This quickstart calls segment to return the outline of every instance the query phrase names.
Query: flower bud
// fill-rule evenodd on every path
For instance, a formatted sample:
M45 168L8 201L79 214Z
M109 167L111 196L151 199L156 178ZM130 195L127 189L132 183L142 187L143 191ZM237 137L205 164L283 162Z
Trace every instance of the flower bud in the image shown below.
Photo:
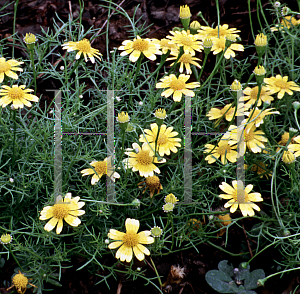
M235 79L233 83L231 84L230 89L234 98L237 98L237 92L242 90L242 87L239 81Z
M24 38L25 39L23 39L27 46L29 50L33 50L35 46L35 43L37 40L35 35L31 33L26 33L26 34Z
M260 58L265 52L267 44L268 44L267 40L267 36L262 33L256 36L255 42L254 42L257 53Z
M199 22L197 21L193 21L190 25L190 30L191 34L196 34L197 32L197 30L199 30L201 26Z
M256 66L254 70L254 72L257 84L260 86L263 82L266 72L265 68L262 66Z
M293 107L296 111L300 108L300 102L296 101L292 103Z
M125 131L127 127L129 120L130 122L130 118L127 113L126 111L125 113L123 112L121 113L119 113L118 116L117 120L119 123L122 130Z
M190 14L190 9L188 5L182 5L184 6L180 6L180 12L179 16L182 24L185 30L187 30L189 26L190 22L191 12Z
M161 126L163 124L163 120L167 117L166 111L163 109L160 108L156 110L154 114L156 118L156 121L157 125Z
M285 16L291 13L292 12L290 8L286 6L284 6L281 11L282 16Z
M225 37L226 42L225 43L225 47L229 47L232 43L236 42L237 39L236 38L233 34L227 34Z
M204 50L205 54L209 54L213 45L212 40L210 38L206 38L203 43Z

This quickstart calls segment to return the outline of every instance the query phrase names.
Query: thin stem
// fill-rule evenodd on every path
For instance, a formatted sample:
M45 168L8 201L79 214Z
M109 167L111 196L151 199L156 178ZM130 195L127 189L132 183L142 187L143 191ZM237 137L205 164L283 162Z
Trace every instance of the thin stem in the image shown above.
M36 70L34 62L33 50L29 50L30 52L31 63L32 65L33 74L34 90L34 95L36 95L37 86L36 79L37 77Z
M121 130L122 134L122 143L121 154L120 159L119 159L116 167L115 168L116 171L119 165L122 160L124 152L124 148L125 136L125 130Z
M200 82L202 74L206 64L208 56L208 54L205 54L205 55L202 67L201 68L200 75L199 73L198 80L196 81Z
M160 131L161 125L158 125L158 129L157 134L155 141L155 146L153 160L153 164L156 156L157 148L157 142L159 137L159 133Z
M12 163L12 169L14 168L15 162L15 148L16 132L16 110L13 110L13 131L14 129L13 138L13 148Z
M150 260L155 272L158 279L158 281L161 287L162 287L162 283L159 275L155 265L151 257L150 256Z
M12 58L14 58L14 54L15 36L16 20L17 9L19 1L20 0L16 0L14 7L14 13L13 28L13 41L12 54Z

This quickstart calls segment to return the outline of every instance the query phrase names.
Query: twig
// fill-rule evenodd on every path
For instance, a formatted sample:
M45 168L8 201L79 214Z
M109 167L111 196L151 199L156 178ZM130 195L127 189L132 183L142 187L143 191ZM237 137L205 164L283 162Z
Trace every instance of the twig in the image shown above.
M247 234L244 227L243 221L241 222L242 224L243 230L245 235L249 251L251 258L253 258L253 256L252 249L251 249L249 240L247 236Z

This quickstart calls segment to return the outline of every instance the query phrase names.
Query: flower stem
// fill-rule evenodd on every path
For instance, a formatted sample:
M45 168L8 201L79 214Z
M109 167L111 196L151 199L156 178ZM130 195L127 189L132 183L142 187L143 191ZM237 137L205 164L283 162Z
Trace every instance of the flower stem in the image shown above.
M15 162L15 148L16 132L16 110L13 110L13 128L14 132L13 137L13 147L12 162L12 169L14 168Z
M36 95L37 86L36 81L36 70L34 62L33 50L29 50L30 52L30 57L32 66L33 74L34 90L34 95Z
M124 148L125 136L125 130L122 130L121 128L122 136L122 146L120 159L119 159L116 167L115 169L116 171L119 165L122 160L124 152Z
M272 274L268 276L263 279L260 279L256 282L259 283L262 287L266 281L270 278L275 276L276 275L286 273L284 272L289 272L295 270L300 270L300 267L296 268L290 269L285 270Z
M137 64L136 71L131 84L129 90L130 95L132 92L132 90L134 86L134 84L137 78L137 76L139 72L141 67L141 63L144 57L144 56L145 55L141 54L138 59L137 62ZM131 95L129 96L130 100L130 103L133 108L133 103Z
M202 67L201 68L200 74L199 75L197 81L200 82L202 74L206 64L208 56L208 54L205 54L205 55Z
M160 283L160 287L162 287L162 283L159 275L155 265L151 257L150 256L150 260L155 272L158 279L159 285Z
M157 143L159 136L159 134L161 126L162 125L158 125L158 129L157 134L155 141L155 146L154 153L155 151L153 158L153 164L156 156L157 148Z

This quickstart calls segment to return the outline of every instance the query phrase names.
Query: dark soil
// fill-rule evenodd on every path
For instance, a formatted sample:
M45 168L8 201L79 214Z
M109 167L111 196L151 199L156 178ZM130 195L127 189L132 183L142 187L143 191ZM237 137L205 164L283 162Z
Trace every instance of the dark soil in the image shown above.
M253 251L257 245L246 237L244 231L236 227L229 232L230 243L225 248L231 252L242 254L237 257L232 257L210 245L203 243L197 246L197 251L192 249L160 257L152 257L163 283L166 281L171 265L178 265L185 267L186 277L178 284L174 283L168 288L169 292L178 294L217 293L207 283L204 278L207 271L217 268L219 261L228 259L236 268L242 262L250 259L249 251L249 246ZM192 20L196 20L196 15L200 10L209 24L217 23L217 15L215 1L201 0L187 0L183 1L175 0L117 0L116 2L132 16L136 6L139 5L136 16L148 25L153 24L145 37L161 39L165 37L174 26L181 26L178 15L180 5L188 4L193 14ZM85 293L114 293L121 294L137 293L142 294L159 293L152 284L145 285L147 280L139 278L137 280L127 279L124 274L118 274L116 278L108 278L109 290L104 282L96 285L101 279L99 275L105 276L109 273L101 270L91 273L85 268L79 271L75 271L87 261L83 257L73 258L72 263L66 263L61 266L74 267L62 270L61 288L46 283L45 288L54 289L54 293L74 294ZM79 10L79 5L77 1L50 0L20 0L19 3L16 24L16 31L21 39L27 32L41 34L40 27L53 29L53 22L56 12L62 20L67 21L69 12L72 12L74 18L78 16ZM243 45L253 44L249 22L248 1L219 0L221 23L239 29ZM299 276L295 271L280 278L279 274L268 281L264 287L257 289L257 293L266 294L279 294L300 293L300 290L292 291L300 285ZM91 25L100 30L107 19L107 9L101 6L101 1L86 1L83 16L83 24L87 30ZM109 38L111 48L120 46L122 41L129 38L125 26L130 23L119 14L115 13L110 19ZM270 248L265 255L260 256L251 262L251 269L263 268L267 276L276 272L277 264L273 261L278 250ZM11 13L0 19L0 38L8 37L12 34L13 20L13 4L3 11ZM10 281L16 264L11 258L2 269L0 283L0 293L7 293L3 283L4 279ZM151 266L150 260L147 258L147 263L135 261L134 267L140 267L146 269L145 276L151 278L155 277L155 273ZM255 34L259 32L259 24L257 20L256 1L250 0L253 27ZM95 40L93 47L99 49L105 58L106 52L104 34ZM270 24L273 16L266 10L271 7L267 0L261 1ZM112 265L116 261L112 256L101 259L102 264ZM38 89L46 89L48 81L43 81L41 76L38 80ZM297 1L293 0L285 1L292 10L297 11ZM225 236L215 240L214 244L224 247ZM253 226L252 220L246 219L244 223L246 229ZM22 57L24 53L16 45L16 57ZM50 99L47 93L43 93L43 102ZM120 263L118 269L125 270L125 266ZM5 53L12 49L10 44L4 51ZM202 77L209 75L209 67ZM0 0L0 7L7 1ZM242 56L246 56L247 52L242 52ZM26 293L31 293L32 289L28 289ZM197 19L204 26L203 22Z

